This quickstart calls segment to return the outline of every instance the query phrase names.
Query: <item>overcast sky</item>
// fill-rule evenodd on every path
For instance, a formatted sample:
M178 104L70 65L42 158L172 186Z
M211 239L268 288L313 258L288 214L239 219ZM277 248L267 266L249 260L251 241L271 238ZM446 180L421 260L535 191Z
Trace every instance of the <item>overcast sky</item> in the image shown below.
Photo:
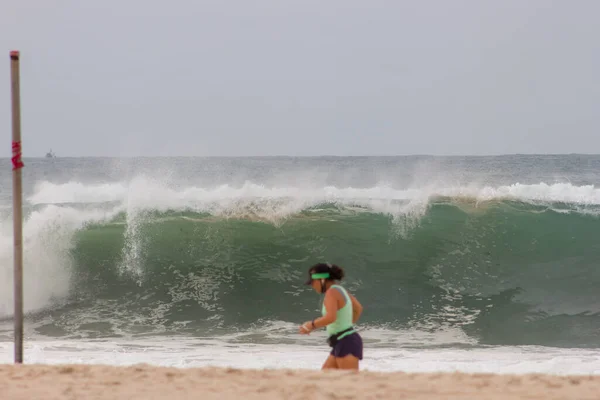
M351 0L338 1L226 0L101 0L4 0L0 9L0 46L4 61L0 63L0 126L5 139L0 156L10 155L10 76L9 49L21 50L22 115L24 156L41 156L51 147L58 156L213 155L360 155L554 153L600 153L600 0L409 1Z

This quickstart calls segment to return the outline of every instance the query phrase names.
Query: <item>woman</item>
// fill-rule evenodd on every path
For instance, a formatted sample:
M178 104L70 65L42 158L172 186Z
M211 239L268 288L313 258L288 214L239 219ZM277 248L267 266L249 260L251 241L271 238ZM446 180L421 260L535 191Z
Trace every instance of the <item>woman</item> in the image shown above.
M359 362L363 357L363 344L361 336L354 330L353 326L361 315L363 308L356 298L350 294L336 282L343 280L344 272L339 266L326 263L319 263L309 268L309 278L306 284L311 286L318 293L324 293L324 299L322 309L322 317L305 322L300 328L300 334L307 334L318 328L325 327L329 335L328 342L333 349L321 369L359 369Z

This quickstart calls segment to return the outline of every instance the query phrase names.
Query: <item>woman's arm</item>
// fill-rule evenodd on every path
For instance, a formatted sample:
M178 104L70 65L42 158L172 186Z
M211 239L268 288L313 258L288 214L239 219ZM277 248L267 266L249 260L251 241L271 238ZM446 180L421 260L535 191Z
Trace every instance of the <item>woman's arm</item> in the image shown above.
M353 325L357 322L361 315L363 310L363 308L359 301L351 294L349 294L352 303L353 313Z
M325 295L324 302L324 306L326 311L324 316L316 318L311 321L306 321L300 328L300 334L309 334L312 330L326 326L332 323L336 320L337 314L338 306L337 302L339 297L343 295L337 291L328 291Z
M324 306L326 310L325 315L314 320L314 328L318 328L326 326L332 323L336 320L337 316L338 306L338 298L342 295L337 291L328 291L325 295L324 302Z

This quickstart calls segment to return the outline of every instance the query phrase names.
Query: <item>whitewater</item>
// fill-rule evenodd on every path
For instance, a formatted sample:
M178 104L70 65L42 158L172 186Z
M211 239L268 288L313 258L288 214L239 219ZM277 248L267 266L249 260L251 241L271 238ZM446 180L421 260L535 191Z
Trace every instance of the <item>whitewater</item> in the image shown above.
M297 325L319 314L320 297L302 285L309 265L321 261L334 262L346 268L347 286L361 301L366 309L359 327L366 344L364 368L372 370L502 372L599 373L600 323L600 241L600 156L565 155L480 157L144 158L138 159L82 158L24 159L25 362L130 364L144 362L162 365L319 368L328 352L323 331L306 337L297 334ZM12 232L10 159L0 174L0 362L12 362Z

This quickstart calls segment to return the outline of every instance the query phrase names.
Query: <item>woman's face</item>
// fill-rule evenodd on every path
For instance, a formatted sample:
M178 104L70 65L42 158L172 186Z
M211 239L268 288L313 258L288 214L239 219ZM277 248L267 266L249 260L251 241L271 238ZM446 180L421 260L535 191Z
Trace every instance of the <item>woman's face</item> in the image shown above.
M321 293L322 286L320 280L314 279L313 279L311 283L311 287L318 293Z

